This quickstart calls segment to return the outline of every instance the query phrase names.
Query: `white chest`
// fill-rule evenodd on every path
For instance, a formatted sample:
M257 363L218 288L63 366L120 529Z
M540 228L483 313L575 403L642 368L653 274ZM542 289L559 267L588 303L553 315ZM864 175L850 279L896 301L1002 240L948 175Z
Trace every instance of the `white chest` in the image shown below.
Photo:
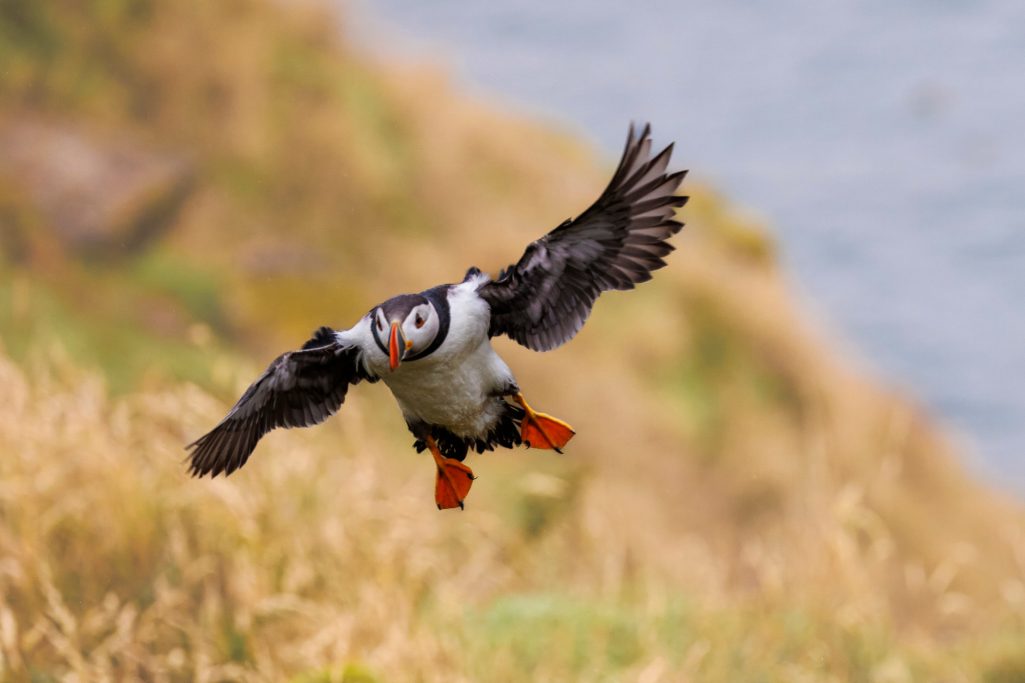
M490 320L487 304L477 297L471 284L455 286L449 295L450 323L445 340L435 352L419 360L401 363L395 371L389 371L386 355L372 348L366 362L391 390L406 418L441 426L460 436L479 436L489 431L501 415L502 407L494 397L496 392L510 385L513 377L509 368L491 347L488 331Z
M464 355L432 363L429 358L414 362L381 377L393 393L405 417L444 427L460 436L476 436L487 432L501 415L500 405L494 399L495 393L510 383L511 373L507 366L493 350L486 338L479 345Z

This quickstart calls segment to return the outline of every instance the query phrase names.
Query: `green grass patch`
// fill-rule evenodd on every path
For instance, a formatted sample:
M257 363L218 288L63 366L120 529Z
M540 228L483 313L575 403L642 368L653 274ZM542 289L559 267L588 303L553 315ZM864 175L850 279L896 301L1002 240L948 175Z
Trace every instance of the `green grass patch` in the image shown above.
M738 328L712 302L699 297L690 297L687 303L687 318L689 325L688 344L677 353L678 362L660 377L662 388L679 402L702 453L712 458L723 449L723 438L732 425L731 420L738 412L738 407L748 411L777 413L791 419L799 414L803 403L797 389L786 372L756 346L757 339Z
M537 593L505 596L487 607L467 615L466 630L472 635L471 648L475 653L469 659L486 665L479 673L481 680L529 680L533 678L576 680L617 680L617 674L637 664L655 645L661 650L687 633L690 618L686 610L677 605L668 606L654 615L646 614L635 605L588 600L563 594Z
M136 387L141 379L174 378L211 386L211 367L221 356L212 334L207 344L197 344L190 334L191 325L207 320L220 324L216 296L207 301L207 289L201 277L176 276L162 280L168 273L166 265L142 267L153 281L137 280L125 272L94 277L80 273L58 281L47 281L16 270L0 280L0 335L7 353L20 362L56 351L66 354L78 364L102 369L112 391L120 393ZM100 305L86 306L83 300Z
M191 316L223 331L227 324L221 301L220 292L224 284L223 279L210 271L163 251L152 250L134 262L127 274L132 285L152 293L168 297L183 305Z

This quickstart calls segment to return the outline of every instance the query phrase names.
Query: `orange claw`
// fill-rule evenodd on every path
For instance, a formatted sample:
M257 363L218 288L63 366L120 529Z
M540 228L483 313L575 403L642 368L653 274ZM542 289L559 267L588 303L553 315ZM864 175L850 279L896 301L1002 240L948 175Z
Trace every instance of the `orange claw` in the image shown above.
M471 470L468 466L457 460L443 456L440 452L433 437L427 437L426 441L437 466L435 497L438 509L464 508L463 501L467 495L475 478Z
M521 423L521 437L526 446L543 449L551 449L561 453L561 449L568 443L575 434L573 428L565 422L546 414L534 411L526 402L521 393L517 393L513 396L526 413Z

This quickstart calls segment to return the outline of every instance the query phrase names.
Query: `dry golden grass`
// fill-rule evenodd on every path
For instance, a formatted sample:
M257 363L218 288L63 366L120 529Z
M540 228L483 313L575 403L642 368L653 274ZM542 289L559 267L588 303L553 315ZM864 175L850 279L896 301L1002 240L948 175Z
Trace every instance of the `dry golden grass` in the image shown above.
M1020 676L1020 583L1006 577L998 624L975 595L956 588L964 573L997 571L976 550L906 574L901 589L881 582L894 558L911 554L850 477L840 491L809 491L795 483L789 496L826 499L824 507L762 520L754 530L728 517L691 514L716 503L718 478L697 474L688 482L667 479L675 454L637 443L631 452L596 446L606 414L587 417L586 405L574 407L582 440L564 458L522 451L475 458L479 476L465 513L434 511L431 467L409 449L386 393L377 386L354 392L342 416L310 432L275 434L264 441L250 466L229 480L191 480L183 472L181 443L207 426L225 406L193 386L170 386L112 400L100 378L55 359L26 372L0 358L6 401L0 425L0 680L520 681L525 680L756 680L975 681L986 671ZM903 627L898 595L920 601ZM624 439L645 434L626 422Z

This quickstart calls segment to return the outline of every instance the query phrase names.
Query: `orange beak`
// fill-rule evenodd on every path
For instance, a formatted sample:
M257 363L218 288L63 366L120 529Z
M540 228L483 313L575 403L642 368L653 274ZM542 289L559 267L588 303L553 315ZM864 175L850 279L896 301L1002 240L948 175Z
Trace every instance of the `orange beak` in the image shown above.
M392 372L398 367L405 352L404 346L401 333L398 322L392 322L389 340L389 367Z

